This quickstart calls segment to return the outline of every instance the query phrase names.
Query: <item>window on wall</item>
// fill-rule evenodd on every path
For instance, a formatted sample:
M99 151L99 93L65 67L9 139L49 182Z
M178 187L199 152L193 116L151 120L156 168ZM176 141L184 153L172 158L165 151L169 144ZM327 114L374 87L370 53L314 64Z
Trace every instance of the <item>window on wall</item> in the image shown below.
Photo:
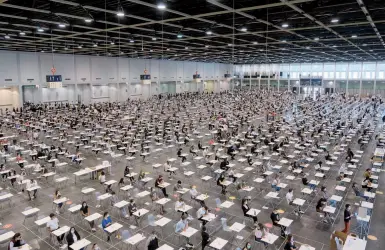
M329 76L329 72L324 72L323 75L324 78L328 78Z
M329 72L329 78L334 78L334 72Z
M378 73L378 78L380 79L384 79L384 73L385 72L381 71L379 72Z

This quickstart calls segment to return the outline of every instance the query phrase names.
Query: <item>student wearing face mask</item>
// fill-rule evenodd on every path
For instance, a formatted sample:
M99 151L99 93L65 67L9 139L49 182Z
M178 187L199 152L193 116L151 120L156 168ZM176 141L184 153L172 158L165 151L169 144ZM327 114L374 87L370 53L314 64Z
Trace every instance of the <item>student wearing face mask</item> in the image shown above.
M298 248L295 245L293 236L290 233L287 238L287 241L284 247L284 250L294 250Z
M80 240L81 240L81 237L80 236L74 227L71 227L69 232L68 233L66 237L66 240L68 244L68 250L73 250L70 246ZM79 250L81 250L85 249L83 248L81 249Z
M351 210L351 206L350 204L346 204L345 206L344 217L344 229L342 231L343 233L348 234L350 230L351 219L353 216L350 211Z
M148 238L147 237L146 245L145 245L147 250L155 250L159 248L159 245L157 235L156 235L154 230Z
M81 206L80 212L83 217L84 218L90 215L89 208L86 202L84 201L82 204L82 208ZM95 225L94 221L90 221L89 224L90 226L92 231L94 232L96 231L95 226Z
M12 238L9 244L9 248L7 249L11 250L15 250L18 249L22 246L26 244L26 243L22 238L20 233L16 233Z
M104 229L106 228L112 224L112 220L108 213L109 212L105 212L103 216L102 225L103 230L108 234L107 241L108 242L110 241L110 237L111 235Z
M243 248L242 250L250 250L251 248L251 243L249 242L247 242Z

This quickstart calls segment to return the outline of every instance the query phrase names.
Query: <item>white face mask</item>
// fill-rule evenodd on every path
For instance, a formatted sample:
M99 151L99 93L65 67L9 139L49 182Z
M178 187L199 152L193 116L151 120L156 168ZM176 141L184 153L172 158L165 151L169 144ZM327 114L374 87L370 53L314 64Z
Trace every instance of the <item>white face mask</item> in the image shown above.
M73 233L74 235L75 231L74 229L73 229L71 229L71 233Z

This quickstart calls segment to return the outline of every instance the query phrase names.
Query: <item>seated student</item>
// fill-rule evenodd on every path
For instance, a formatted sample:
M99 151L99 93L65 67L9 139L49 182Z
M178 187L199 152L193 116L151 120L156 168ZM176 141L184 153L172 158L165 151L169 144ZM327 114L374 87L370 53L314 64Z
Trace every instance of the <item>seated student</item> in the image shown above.
M137 206L134 200L135 199L130 199L129 201L128 208L129 216L132 216L134 212L135 213L137 210Z
M74 227L71 227L69 232L67 233L66 240L68 245L68 249L71 250L73 250L70 246L78 241L82 240L81 239L80 235L79 234ZM80 249L82 250L85 248Z
M249 199L250 201L249 197L246 197L242 199L242 210L245 217L249 217L253 219L254 225L258 222L258 220L257 215L251 215L247 214L250 209L249 204L248 206Z
M102 171L99 177L100 184L102 184L103 185L106 181L106 176L104 172L105 171Z
M369 168L365 170L364 175L363 175L365 179L368 178L370 179L372 174L371 169Z
M86 202L84 200L82 203L82 207L80 208L80 212L83 217L84 218L90 215L89 207L88 206ZM94 233L96 231L95 227L95 223L94 221L90 221L89 224L91 228L91 229Z
M171 171L171 165L169 161L167 161L164 165L164 171L169 173L171 177L172 174L176 175L176 172L175 171Z
M286 193L286 197L287 203L290 205L294 205L295 207L295 204L293 204L294 199L294 195L293 190L291 187L288 191L287 195ZM299 205L299 209L298 213L296 210L295 213L297 216L299 211L299 213L304 213L301 209L301 208Z
M20 248L27 243L22 239L22 238L20 233L15 233L13 237L12 237L8 247L9 250L15 250Z
M317 201L316 210L318 213L322 213L323 212L324 214L325 219L322 221L327 222L326 218L327 214L325 211L324 213L323 210L326 206L327 204L327 200L324 198L320 198L318 202Z
M54 200L56 200L62 198L61 195L60 191L57 189L56 190L54 196ZM60 203L58 204L57 205L56 210L56 214L60 214L60 209L62 208L63 204L64 203Z
M369 186L371 186L371 181L369 177L366 177L362 182L362 187L363 189L367 189L368 193L369 192L373 189Z
M31 179L28 183L27 181L26 188L29 198L29 200L32 200L36 198L37 189L33 190L33 195L31 198L30 191L27 190L38 186L37 182L35 180Z
M154 187L151 187L150 190L150 198L153 203L160 199L160 198ZM164 211L164 206L162 205L160 205L160 214L163 215Z
M236 178L235 173L233 169L230 169L229 174L228 172L228 177L231 178L232 178L232 182L235 183L237 180L237 176Z
M309 186L310 189L315 190L316 186L317 185L312 184L311 185L306 177L303 177L302 180L303 185L308 186Z
M102 226L103 230L107 233L108 237L107 238L107 242L111 241L110 240L110 238L111 234L106 231L105 229L111 225L112 225L112 221L111 217L110 217L108 212L104 212L103 218L102 221Z
M325 160L328 161L332 161L332 159L328 151L326 157L325 155Z
M188 224L187 215L183 214L182 214L181 218L177 223L175 227L175 233L180 233L188 228Z
M174 185L173 189L174 193L178 191L183 189L182 183L179 179L175 185Z
M129 178L129 179L132 185L134 182L135 184L135 180L133 176L127 177L127 175L129 175L131 173L129 167L130 166L126 166L124 172L124 176L128 178Z
M272 182L271 187L277 191L277 192L281 190L282 189L278 186L280 183L280 179L278 174L275 174L275 176Z
M50 215L50 219L47 223L46 226L48 229L50 233L51 233L59 228L59 221L57 217L56 217L54 213L51 213ZM62 236L57 236L57 240L58 240L60 246L64 245L63 244L63 242L64 234L60 235Z
M145 178L145 172L141 169L138 176L138 181L139 181Z
M330 197L329 193L327 191L325 186L323 186L321 187L321 191L320 193L323 199L324 198L326 200L328 200ZM336 207L337 202L334 200L329 200L329 201L331 205L331 206Z
M255 241L262 243L263 243L266 248L268 247L268 243L267 243L263 241L262 242L262 238L267 235L268 235L269 231L269 229L265 227L262 223L258 223L255 230Z
M286 232L286 227L279 225L278 223L280 220L280 216L278 212L278 209L275 208L272 212L270 216L270 217L272 221L273 225L281 228L281 236L284 237L286 236L285 230Z
M225 180L225 175L223 174L221 174L217 181L217 185L221 187L222 189L221 193L225 195L226 193L226 187L227 186L223 185L223 183Z
M165 197L168 197L168 195L165 187L161 187L160 184L161 186L164 182L163 176L162 175L158 175L160 176L156 179L155 183L155 187L160 188L162 191Z
M227 171L229 169L228 164L229 166L229 163L227 159L224 159L220 164L220 169Z
M186 157L184 156L182 156L182 148L179 148L177 152L177 156L182 159L182 164L186 159Z
M198 143L198 150L203 150L203 148L200 140Z
M366 199L367 202L369 198L370 197L365 197L363 193L361 192L360 191L358 187L357 188L357 183L353 182L352 187L352 188L354 192L357 197L361 197Z
M186 212L183 212L185 205L184 199L181 197L179 197L175 204L175 208L174 206L175 211L184 213Z
M192 185L191 184L189 192L191 197L191 199L195 200L195 199L198 195L198 191L196 190L196 186Z
M190 147L190 151L189 151L192 155L193 156L198 156L195 149L193 145Z
M158 238L155 232L156 231L153 231L146 241L145 246L145 250L155 250L159 248Z
M118 183L118 187L120 188L125 186L124 178L121 178Z
M201 207L197 210L196 216L197 214L197 219L201 221L204 227L205 224L206 226L207 220L202 219L203 216L208 215L209 211L208 207L206 205L202 204L201 203Z
M112 196L110 198L111 207L113 207L115 204L119 202L119 199L114 191L112 191L111 194ZM125 207L123 207L120 209L123 216L123 217L127 218L128 217Z
M36 161L37 159L37 155L38 153L36 149L35 148L33 149L32 150L30 154L33 161Z
M286 245L285 243L284 250L295 250L298 248L295 245L294 239L292 235L290 233L287 238Z
M348 148L347 151L347 156L351 158L354 158L354 154L351 149L352 148Z
M229 147L227 151L227 154L230 155L232 160L234 160L236 148L233 144L232 146Z

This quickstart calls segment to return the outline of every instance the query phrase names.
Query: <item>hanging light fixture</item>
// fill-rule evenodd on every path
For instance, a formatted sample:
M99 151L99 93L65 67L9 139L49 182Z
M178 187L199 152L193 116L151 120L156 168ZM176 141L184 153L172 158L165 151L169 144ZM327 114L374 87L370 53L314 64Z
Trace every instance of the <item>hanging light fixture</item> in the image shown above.
M166 8L166 6L164 2L163 1L159 1L157 5L157 8L161 10L167 9Z
M207 30L206 33L208 35L212 35L212 31L211 30Z
M60 23L57 25L61 28L65 28L67 26L65 24L61 23Z
M87 23L90 23L94 20L90 18L86 18L83 20Z
M183 38L183 34L179 33L177 34L177 38Z

